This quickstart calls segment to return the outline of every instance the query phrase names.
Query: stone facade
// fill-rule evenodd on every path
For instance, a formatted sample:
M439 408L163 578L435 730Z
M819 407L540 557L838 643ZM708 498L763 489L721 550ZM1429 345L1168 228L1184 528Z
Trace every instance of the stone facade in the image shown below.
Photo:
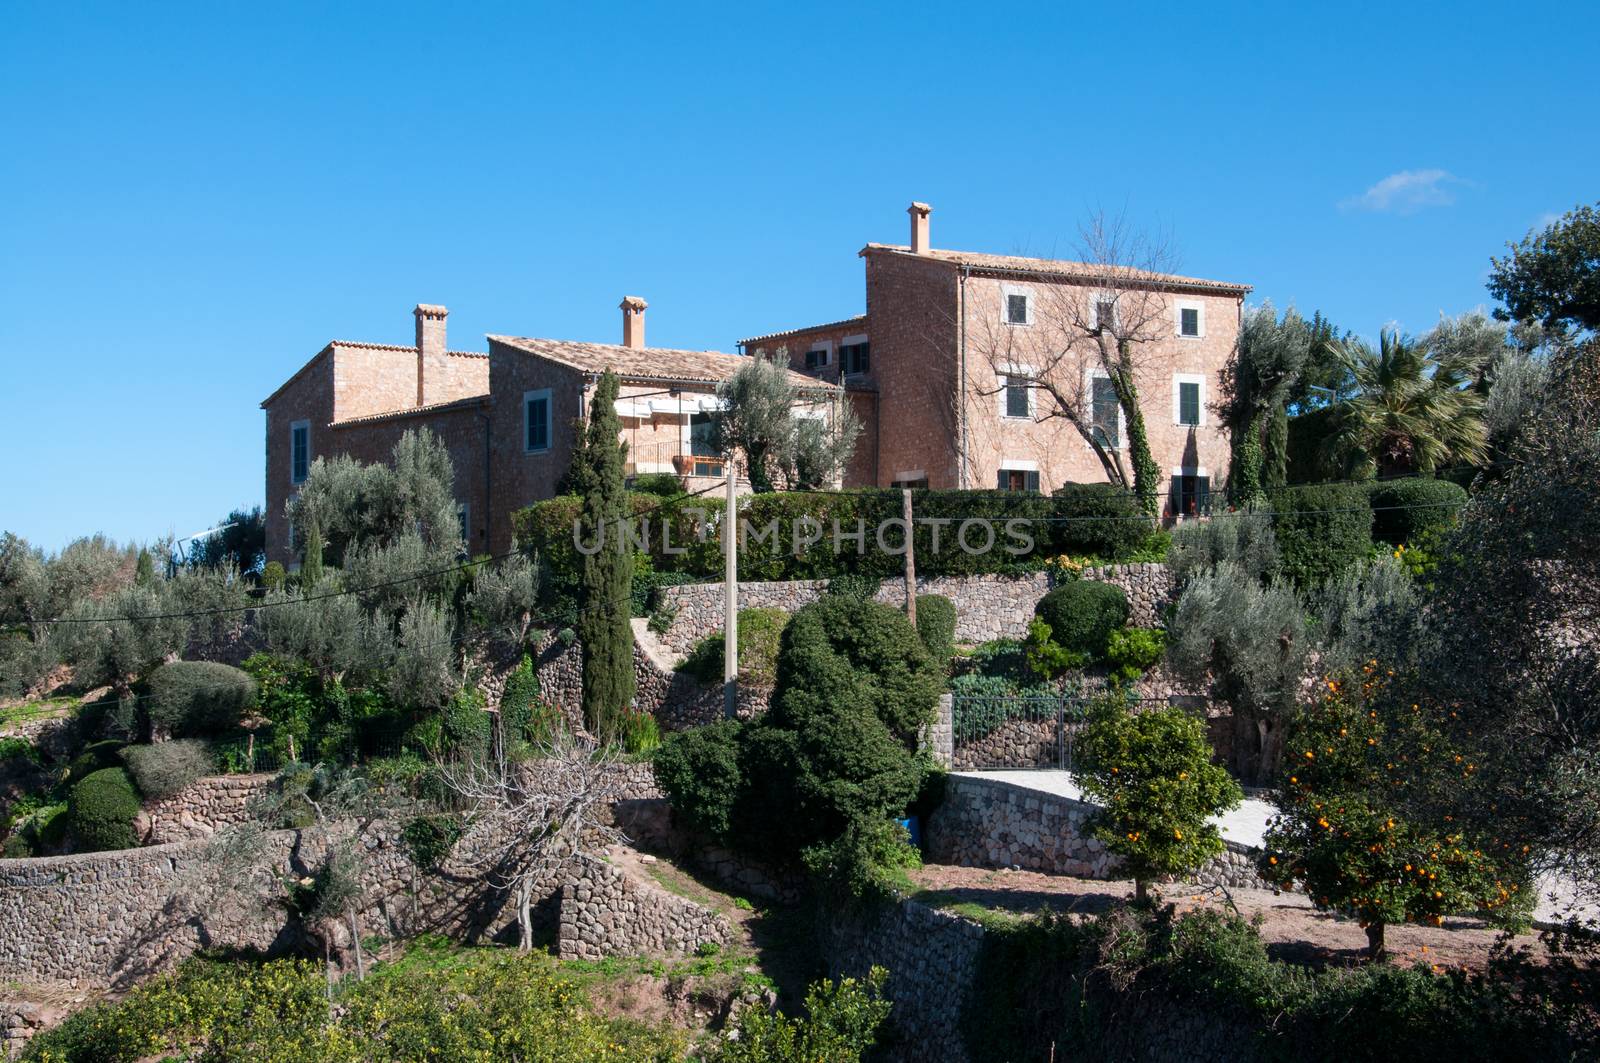
M1121 861L1087 831L1086 823L1096 807L1091 803L1039 792L995 777L950 776L941 805L929 818L924 837L931 862L979 867L1012 868L1098 879L1117 877ZM1190 878L1202 884L1269 889L1253 868L1253 851L1228 841L1228 849Z
M870 243L863 249L866 314L858 318L759 336L740 342L746 353L786 351L792 367L805 371L808 351L822 348L834 357L811 373L838 380L838 345L845 340L870 342L870 369L853 383L877 395L871 431L873 469L851 467L847 486L885 486L914 480L935 488L995 488L1001 469L1036 471L1044 491L1068 482L1104 482L1108 477L1091 447L1063 418L1046 416L1050 400L1037 388L1031 390L1029 416L1007 416L1004 377L1043 374L1068 401L1083 401L1095 363L1090 356L1061 358L1059 343L1071 317L1100 294L1118 294L1120 317L1143 319L1141 396L1147 435L1163 476L1200 475L1220 484L1228 463L1228 435L1212 409L1221 396L1222 374L1237 334L1246 286L1164 275L1150 288L1103 293L1082 264L932 249ZM1199 424L1181 424L1176 396L1180 380L1199 384ZM1027 320L1013 323L1006 310L1013 294L1027 298ZM1197 335L1184 334L1180 314L1185 308L1197 314ZM1172 494L1165 491L1164 516L1175 517Z
M731 937L731 927L718 913L608 863L583 857L560 888L557 951L558 958L597 960L609 955L692 953L705 944L724 945Z

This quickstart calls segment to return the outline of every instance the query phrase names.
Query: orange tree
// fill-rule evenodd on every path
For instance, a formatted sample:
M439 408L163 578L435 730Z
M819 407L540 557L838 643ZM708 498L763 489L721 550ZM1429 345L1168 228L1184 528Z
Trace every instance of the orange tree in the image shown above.
M1180 708L1167 708L1131 713L1123 697L1113 694L1095 702L1074 748L1074 769L1083 791L1102 806L1089 821L1095 836L1121 857L1135 880L1137 901L1147 900L1149 879L1193 871L1224 849L1220 833L1207 819L1238 804L1243 793L1224 769L1211 763L1212 752L1203 721Z
M1383 959L1386 924L1400 922L1440 924L1447 914L1480 911L1512 924L1524 917L1533 897L1524 863L1497 839L1474 836L1443 815L1438 822L1407 815L1420 792L1446 787L1471 787L1477 767L1429 725L1429 712L1421 705L1389 705L1382 696L1387 682L1373 661L1366 665L1359 681L1328 680L1320 704L1303 712L1291 725L1285 749L1285 775L1278 798L1278 811L1268 828L1261 869L1267 880L1286 887L1300 886L1318 908L1351 913L1367 931L1369 959Z

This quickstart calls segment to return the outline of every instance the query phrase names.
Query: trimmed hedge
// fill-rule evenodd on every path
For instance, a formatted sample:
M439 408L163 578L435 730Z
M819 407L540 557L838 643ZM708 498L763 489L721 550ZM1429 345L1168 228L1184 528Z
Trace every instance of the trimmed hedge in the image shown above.
M1373 516L1366 488L1356 484L1319 484L1276 489L1268 494L1273 515L1273 528L1280 554L1279 571L1303 591L1317 586L1371 552Z
M1418 477L1370 483L1367 496L1373 509L1373 538L1395 546L1415 543L1427 532L1448 527L1468 500L1469 495L1465 488L1448 480Z
M724 720L670 735L656 752L652 762L657 783L669 797L674 816L690 828L723 841L732 840L735 813L744 789L744 777L740 762L740 748L744 725L738 721Z
M151 700L149 714L152 725L175 737L186 737L224 732L236 727L243 718L253 712L257 706L258 687L255 679L242 670L221 663L176 661L162 665L152 675L150 681Z
M121 768L103 768L88 775L72 787L68 800L68 814L70 827L81 851L100 851L132 848L138 843L131 825L141 806L139 796L128 773Z
M1118 558L1134 554L1153 531L1130 493L1109 484L1075 484L1062 486L1051 496L1023 492L922 490L913 491L917 569L925 577L1035 571L1044 559L1062 553ZM843 492L781 492L752 495L741 503L741 523L750 530L741 541L739 576L742 581L828 579L852 573L880 580L903 572L903 555L891 551L902 542L899 521L903 504L900 490L869 489ZM670 498L633 492L628 501L635 519L648 519L648 539L641 545L655 573L679 572L700 579L720 578L723 563L719 537L724 502L708 496ZM576 496L561 496L528 506L512 515L518 541L545 562L547 594L558 595L576 585L580 557L573 543L573 522L581 507ZM962 548L962 524L970 520L987 521L995 534L989 549L974 554ZM989 543L988 529L978 524L966 530L965 545L977 549ZM881 526L886 550L879 547L877 532ZM854 536L865 530L859 547Z
M1047 593L1036 606L1036 615L1050 626L1052 640L1065 649L1099 658L1105 655L1111 634L1124 626L1130 612L1125 593L1116 585L1090 580L1076 580L1058 587Z
M917 613L916 626L923 643L935 661L942 666L953 655L957 617L957 611L954 603L946 596L929 594L916 596Z

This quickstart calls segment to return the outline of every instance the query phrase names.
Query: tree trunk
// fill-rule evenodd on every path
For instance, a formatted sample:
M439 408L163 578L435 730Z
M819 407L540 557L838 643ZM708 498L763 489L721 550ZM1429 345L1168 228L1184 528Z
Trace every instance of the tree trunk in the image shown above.
M1366 928L1368 943L1367 954L1369 961L1378 962L1386 960L1385 935L1385 923L1381 921L1372 921Z
M1135 878L1135 904L1145 904L1149 898L1149 888L1147 880L1140 878Z
M519 935L519 951L526 953L532 950L533 940L531 912L532 891L531 882L525 877L518 881L517 890L517 912Z
M360 934L360 929L357 912L353 904L347 910L347 917L352 939L352 944L358 981L364 980L365 974L364 954Z

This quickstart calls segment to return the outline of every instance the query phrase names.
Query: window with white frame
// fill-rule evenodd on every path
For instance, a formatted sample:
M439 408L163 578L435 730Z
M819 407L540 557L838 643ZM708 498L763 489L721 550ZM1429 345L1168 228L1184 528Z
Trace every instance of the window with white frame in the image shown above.
M1096 438L1102 445L1113 448L1121 447L1121 433L1120 429L1121 409L1115 388L1110 378L1099 374L1091 379L1091 426Z
M1027 419L1032 417L1032 377L1022 374L1004 376L1003 415L1009 418Z
M1012 326L1030 326L1033 322L1033 300L1029 289L1008 285L1002 287L1004 307L1004 319L1006 324Z
M290 463L291 483L297 485L302 483L307 479L310 459L310 446L309 441L310 423L307 419L291 423L290 429Z
M1178 336L1184 338L1203 338L1205 334L1204 305L1201 301L1180 300L1175 303L1175 323Z
M1040 488L1040 475L1036 461L1012 461L1008 460L1002 462L997 474L997 491L1038 492Z
M541 389L523 393L523 430L525 454L549 451L551 444L552 389Z
M831 346L825 342L816 345L806 352L805 365L808 370L822 369L830 364Z
M1172 468L1169 486L1169 511L1171 516L1178 518L1196 517L1208 515L1211 511L1210 477L1207 469L1203 467Z
M1173 379L1173 416L1175 425L1186 427L1203 427L1205 423L1205 377L1200 374L1176 374Z
M842 371L846 376L866 374L870 371L870 347L866 335L865 336L848 337L841 342L839 350Z

